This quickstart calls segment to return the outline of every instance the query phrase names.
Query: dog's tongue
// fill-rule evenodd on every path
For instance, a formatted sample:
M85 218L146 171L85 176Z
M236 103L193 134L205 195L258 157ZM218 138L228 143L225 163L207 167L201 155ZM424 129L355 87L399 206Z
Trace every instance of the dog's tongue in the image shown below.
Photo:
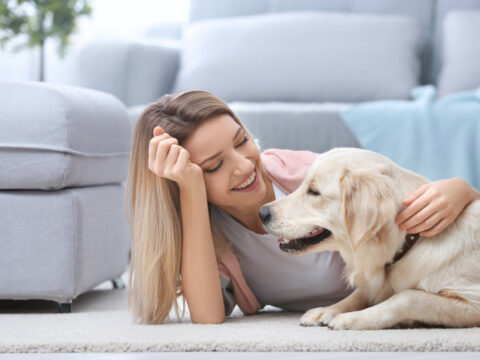
M321 228L319 229L313 233L307 236L300 238L301 239L305 239L314 237L320 234L326 229L323 228ZM278 241L280 243L284 241L284 239L283 238L279 238Z

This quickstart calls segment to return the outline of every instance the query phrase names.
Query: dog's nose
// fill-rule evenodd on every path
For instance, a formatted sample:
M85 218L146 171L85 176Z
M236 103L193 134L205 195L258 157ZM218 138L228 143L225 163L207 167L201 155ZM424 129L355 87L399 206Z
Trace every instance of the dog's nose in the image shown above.
M263 223L263 224L267 224L271 219L271 214L268 206L262 206L259 211L259 216Z

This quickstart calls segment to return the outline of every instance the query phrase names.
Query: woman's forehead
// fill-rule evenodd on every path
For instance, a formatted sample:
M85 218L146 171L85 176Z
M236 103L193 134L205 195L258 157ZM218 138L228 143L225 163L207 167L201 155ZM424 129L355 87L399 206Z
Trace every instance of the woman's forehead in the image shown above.
M192 134L184 141L183 146L190 152L191 160L195 163L199 163L206 158L215 154L231 143L233 139L240 127L239 124L234 121L232 117L226 114L224 114L207 120L196 128Z

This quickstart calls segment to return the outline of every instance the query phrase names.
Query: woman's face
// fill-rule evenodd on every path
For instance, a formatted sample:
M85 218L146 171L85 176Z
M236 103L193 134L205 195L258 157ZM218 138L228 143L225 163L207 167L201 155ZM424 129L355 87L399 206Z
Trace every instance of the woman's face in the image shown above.
M201 125L181 144L190 154L190 160L202 168L206 187L208 201L225 209L231 208L254 207L260 203L265 196L267 190L264 177L261 171L261 161L259 151L255 143L237 123L227 113L207 120ZM250 182L252 176L256 176L254 182L243 191L237 189Z

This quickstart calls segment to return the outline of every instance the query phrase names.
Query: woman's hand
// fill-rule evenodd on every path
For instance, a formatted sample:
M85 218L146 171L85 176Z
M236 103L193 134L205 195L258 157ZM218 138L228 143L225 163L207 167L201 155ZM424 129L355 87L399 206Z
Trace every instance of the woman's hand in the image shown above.
M464 207L475 199L477 195L475 190L461 178L452 178L429 183L421 186L407 197L402 203L407 206L396 218L395 221L401 229L405 229L409 234L420 233L420 236L431 237L439 233L452 223L464 208Z
M158 125L153 131L153 137L150 141L149 150L148 168L159 177L163 177L174 181L178 184L180 188L197 184L200 182L204 183L203 176L203 172L200 167L189 160L190 155L188 151L178 144L178 140L168 134Z

